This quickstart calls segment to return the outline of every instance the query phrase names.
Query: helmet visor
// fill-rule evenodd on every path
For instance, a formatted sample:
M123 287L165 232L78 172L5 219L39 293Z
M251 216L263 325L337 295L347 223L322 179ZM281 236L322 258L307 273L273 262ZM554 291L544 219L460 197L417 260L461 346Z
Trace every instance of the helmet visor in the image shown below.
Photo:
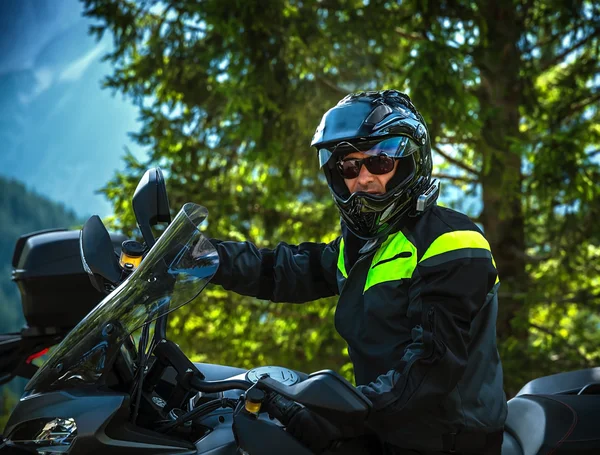
M384 140L368 141L363 141L351 143L346 141L340 142L328 147L323 147L318 150L319 164L321 168L326 164L334 157L336 161L340 158L351 153L358 152L374 156L383 155L392 158L400 158L408 156L414 153L420 147L412 140L406 136L396 136Z

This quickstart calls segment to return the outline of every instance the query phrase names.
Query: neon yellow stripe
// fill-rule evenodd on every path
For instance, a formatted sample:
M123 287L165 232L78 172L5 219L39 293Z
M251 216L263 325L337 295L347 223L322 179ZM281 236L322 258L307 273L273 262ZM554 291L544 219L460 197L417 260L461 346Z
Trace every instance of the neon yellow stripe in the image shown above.
M402 232L398 232L389 237L379 248L372 261L367 277L364 288L363 293L373 286L385 282L398 280L411 277L414 270L417 264L417 248L406 238ZM409 257L394 257L402 253L410 253Z
M434 256L456 250L468 248L479 248L491 251L488 241L477 231L453 231L441 235L431 244L419 262L422 262Z
M344 242L342 238L340 242L340 247L339 251L338 258L337 266L340 271L344 277L345 278L347 278L346 267L345 269L344 248Z
M456 250L470 248L477 248L484 249L491 252L491 249L489 243L482 234L476 231L453 231L441 235L432 243L419 262L422 262L434 256ZM497 269L495 261L492 255L492 264ZM497 276L495 283L499 283L499 277Z
M373 286L385 282L398 280L411 277L417 265L417 248L406 238L402 232L398 232L388 238L379 248L373 258L364 287L363 293ZM424 261L434 256L456 250L470 248L479 248L491 251L488 241L477 231L455 231L441 235L430 245L420 262ZM342 238L340 245L337 266L344 278L348 278L345 266L344 251L344 243ZM402 253L410 253L411 257L400 257L391 259ZM493 267L497 266L492 256ZM495 283L499 282L498 276Z
M495 284L499 283L500 279L499 281L499 276L497 267L495 261L493 257L493 254L492 256L492 263L497 272L497 277L495 281Z

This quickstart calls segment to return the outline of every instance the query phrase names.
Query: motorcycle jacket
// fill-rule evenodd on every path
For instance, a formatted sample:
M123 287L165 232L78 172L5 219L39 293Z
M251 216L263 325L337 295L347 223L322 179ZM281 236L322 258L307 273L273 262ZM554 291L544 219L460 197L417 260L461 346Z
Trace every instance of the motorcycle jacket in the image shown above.
M507 412L501 365L496 344L497 293L499 280L489 244L475 224L465 215L449 209L434 206L416 218L410 218L400 230L383 238L365 242L355 237L342 225L342 236L327 244L305 243L295 246L280 243L275 249L259 249L249 242L213 241L219 253L220 267L213 281L234 292L276 302L304 302L339 294L335 317L335 328L346 341L354 369L357 388L374 403L367 425L384 441L394 446L427 450L448 450L448 441L459 435L484 435L502 430Z

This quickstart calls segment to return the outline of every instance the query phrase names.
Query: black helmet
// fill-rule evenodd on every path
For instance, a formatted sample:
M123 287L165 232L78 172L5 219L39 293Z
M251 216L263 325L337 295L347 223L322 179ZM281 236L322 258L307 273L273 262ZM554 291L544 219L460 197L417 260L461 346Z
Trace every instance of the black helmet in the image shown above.
M345 97L334 107L325 113L315 133L311 143L318 151L319 160L335 202L343 219L354 234L363 239L372 239L387 235L400 225L404 217L417 214L433 204L437 198L439 190L437 182L431 182L432 162L430 140L424 119L416 109L407 95L395 90L353 93ZM386 193L381 195L362 192L350 193L338 168L339 159L350 152L366 150L379 154L384 153L393 158L402 160L395 174L386 185Z

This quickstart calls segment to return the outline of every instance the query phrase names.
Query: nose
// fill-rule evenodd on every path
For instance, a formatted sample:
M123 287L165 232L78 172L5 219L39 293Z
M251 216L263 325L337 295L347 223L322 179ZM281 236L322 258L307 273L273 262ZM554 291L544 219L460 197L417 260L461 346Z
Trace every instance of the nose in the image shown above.
M357 183L361 186L366 186L370 183L374 181L374 176L368 171L367 167L363 164L360 169L359 174L357 178Z

